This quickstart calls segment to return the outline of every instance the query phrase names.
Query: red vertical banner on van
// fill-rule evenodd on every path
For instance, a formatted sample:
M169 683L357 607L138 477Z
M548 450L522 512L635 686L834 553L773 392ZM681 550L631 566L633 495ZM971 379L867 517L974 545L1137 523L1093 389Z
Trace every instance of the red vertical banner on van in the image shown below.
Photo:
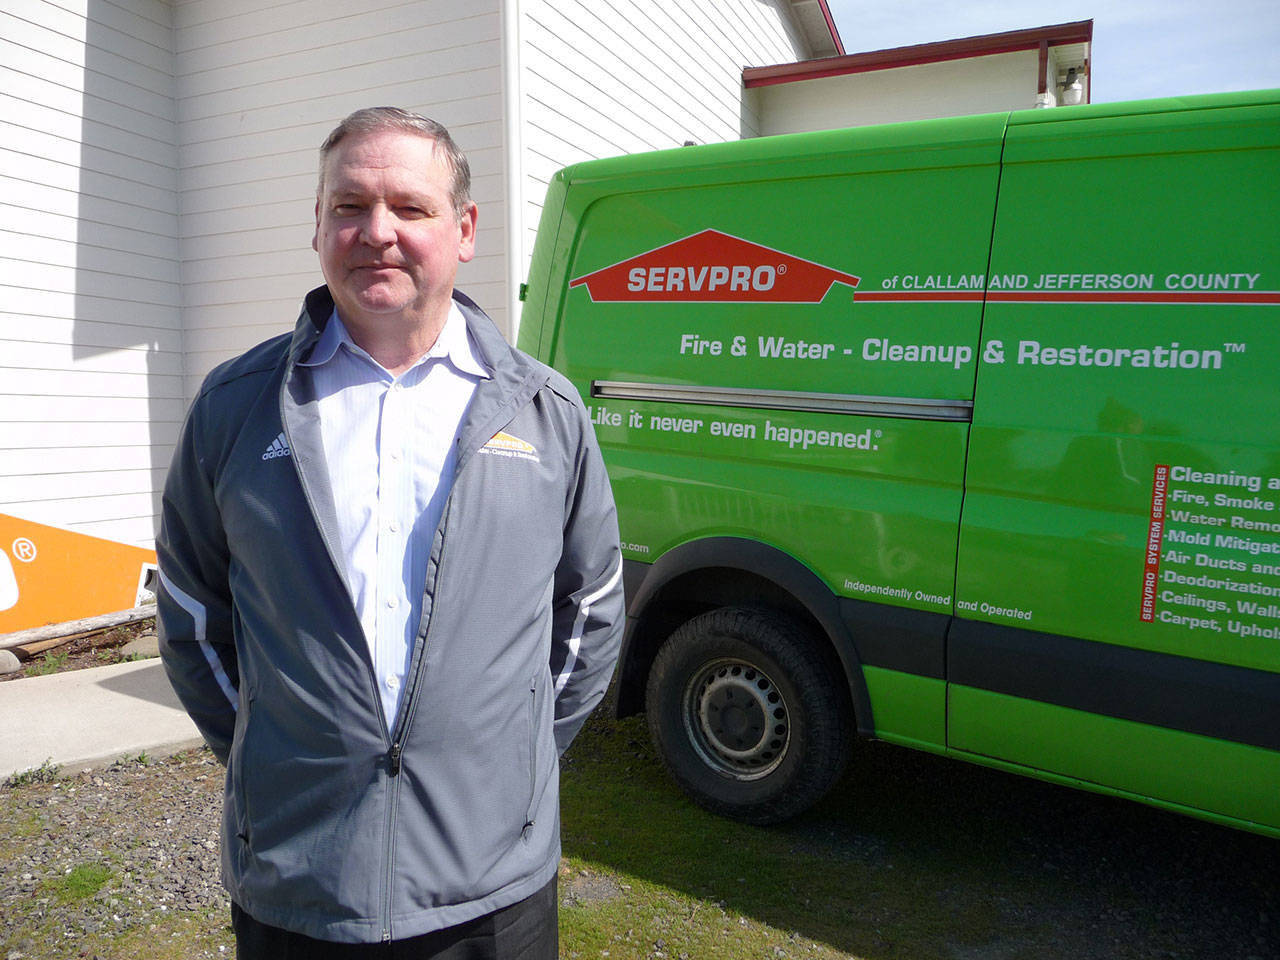
M1144 570L1140 619L1144 622L1153 622L1155 617L1155 605L1160 561L1163 539L1169 468L1167 464L1157 464L1154 472L1146 555Z

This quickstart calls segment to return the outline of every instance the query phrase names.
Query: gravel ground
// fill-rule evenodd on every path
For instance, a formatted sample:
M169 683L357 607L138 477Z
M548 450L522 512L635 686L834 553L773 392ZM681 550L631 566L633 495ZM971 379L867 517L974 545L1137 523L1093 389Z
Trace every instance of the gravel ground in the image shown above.
M836 896L827 908L852 917L846 933L825 939L843 957L964 960L1280 960L1280 843L1142 807L879 745L869 745L854 773L813 814L770 832L813 867L815 858L834 875L880 872L906 900L876 922L877 936L869 938L859 917L870 907ZM0 960L67 959L223 960L234 955L225 895L219 883L218 827L223 769L203 750L152 763L138 760L48 781L40 774L0 787ZM660 780L636 806L614 811L618 827L686 805ZM574 749L619 752L637 729L593 719ZM608 848L591 848L607 884L628 879L635 865L610 864ZM999 938L962 948L973 916L987 914ZM786 902L777 902L755 918L784 931L797 921ZM901 953L893 944L936 927L939 948ZM571 911L600 892L567 881L562 908ZM708 890L687 891L710 903L735 891L717 881ZM641 771L616 775L641 781L660 776L646 752ZM566 792L585 790L571 756L565 770ZM650 876L641 869L640 879L663 885L672 881L660 870ZM674 856L692 856L699 843L694 839Z
M70 777L0 788L3 823L0 827L0 904L0 956L7 960L124 956L131 936L153 941L158 936L181 938L184 926L215 927L194 932L205 947L195 951L183 947L174 957L229 956L230 932L217 930L226 923L227 898L219 882L219 847L217 836L222 796L222 768L203 750L152 763L137 760Z

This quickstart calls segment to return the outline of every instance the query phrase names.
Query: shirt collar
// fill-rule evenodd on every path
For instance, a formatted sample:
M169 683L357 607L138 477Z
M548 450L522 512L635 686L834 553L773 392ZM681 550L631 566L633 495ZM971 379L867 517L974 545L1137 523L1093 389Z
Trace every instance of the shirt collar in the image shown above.
M428 352L427 357L445 357L460 372L484 379L491 379L491 372L480 359L475 344L471 338L466 320L456 302L451 301L449 313L445 325L432 348Z
M480 358L470 335L466 321L456 302L451 302L445 324L432 347L415 366L433 358L447 359L459 372L483 379L490 379L493 375ZM335 305L329 320L307 358L298 362L300 366L314 367L329 363L343 344L356 355L368 357L367 353L354 342L339 316Z

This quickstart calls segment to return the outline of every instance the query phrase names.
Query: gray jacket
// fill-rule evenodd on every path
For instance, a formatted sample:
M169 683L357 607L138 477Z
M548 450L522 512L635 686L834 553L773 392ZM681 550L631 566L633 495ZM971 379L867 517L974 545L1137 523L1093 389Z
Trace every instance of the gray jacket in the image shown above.
M323 286L308 295L295 331L260 345L211 372L189 411L166 484L158 548L160 649L171 681L211 748L227 766L223 826L223 875L229 894L257 920L324 939L358 943L415 936L507 906L539 890L556 872L559 857L558 758L604 693L615 663L623 616L617 524L609 485L583 404L569 381L508 345L475 303L455 293L481 356L494 375L478 385L460 436L455 481L431 547L420 628L391 740L366 642L349 594L314 399L293 371L331 315L332 300Z

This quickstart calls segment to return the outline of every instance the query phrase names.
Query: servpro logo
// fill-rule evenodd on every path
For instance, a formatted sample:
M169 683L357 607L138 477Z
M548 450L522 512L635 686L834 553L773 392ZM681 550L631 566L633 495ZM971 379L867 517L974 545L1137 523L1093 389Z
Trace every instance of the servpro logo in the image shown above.
M480 448L480 453L512 458L522 459L540 463L536 448L531 444L519 438L501 431L496 434Z
M719 302L820 303L836 282L855 288L860 278L712 229L708 229L570 280L570 287L585 286L592 302Z

